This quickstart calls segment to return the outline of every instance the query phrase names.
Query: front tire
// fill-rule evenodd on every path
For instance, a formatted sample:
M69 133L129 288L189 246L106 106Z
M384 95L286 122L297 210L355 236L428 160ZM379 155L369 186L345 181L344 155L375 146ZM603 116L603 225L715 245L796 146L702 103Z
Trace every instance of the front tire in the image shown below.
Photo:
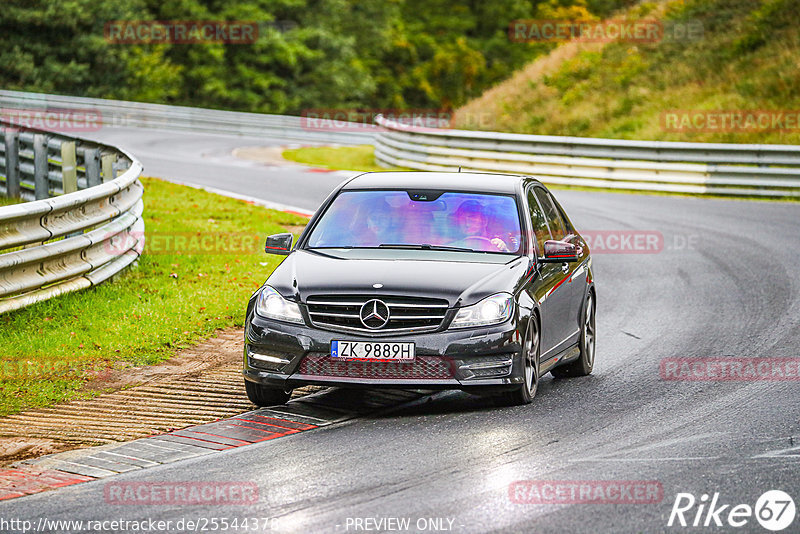
M265 386L245 379L245 388L248 399L257 406L262 407L279 405L284 404L288 401L291 395L291 391L288 392L281 388Z
M540 341L538 325L535 317L531 317L523 346L522 360L524 367L524 383L517 388L505 394L502 398L502 404L513 406L526 405L531 403L538 389L539 377L539 367Z
M551 374L556 378L565 378L582 376L586 376L592 373L595 357L595 309L593 293L590 291L586 299L579 343L580 349L580 355L578 359L568 364L551 369Z

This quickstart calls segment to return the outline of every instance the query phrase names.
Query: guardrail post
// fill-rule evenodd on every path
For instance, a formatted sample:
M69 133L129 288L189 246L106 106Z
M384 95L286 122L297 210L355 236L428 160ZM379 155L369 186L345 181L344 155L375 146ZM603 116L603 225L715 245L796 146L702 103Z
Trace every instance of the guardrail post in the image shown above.
M87 181L87 187L93 187L102 183L100 164L100 154L98 149L92 149L86 148L84 151L84 159L85 173Z
M5 148L6 170L6 184L7 196L13 198L20 198L21 192L20 187L19 164L19 132L7 130L5 133Z
M76 145L74 141L62 141L61 146L61 169L63 189L64 194L75 192L78 190L77 179Z
M47 148L48 140L48 136L41 134L34 134L34 174L35 196L35 200L45 199L49 197L49 183L48 174L49 168Z
M114 171L113 164L117 156L110 154L105 154L101 156L102 178L102 182L107 182L111 181L116 178Z

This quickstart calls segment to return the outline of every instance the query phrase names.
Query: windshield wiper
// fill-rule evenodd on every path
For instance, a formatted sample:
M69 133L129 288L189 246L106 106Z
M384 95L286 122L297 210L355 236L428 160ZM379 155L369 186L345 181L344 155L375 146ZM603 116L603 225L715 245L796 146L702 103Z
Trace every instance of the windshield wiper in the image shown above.
M380 244L378 248L388 248L405 249L424 250L451 251L476 252L474 249L459 247L425 244Z

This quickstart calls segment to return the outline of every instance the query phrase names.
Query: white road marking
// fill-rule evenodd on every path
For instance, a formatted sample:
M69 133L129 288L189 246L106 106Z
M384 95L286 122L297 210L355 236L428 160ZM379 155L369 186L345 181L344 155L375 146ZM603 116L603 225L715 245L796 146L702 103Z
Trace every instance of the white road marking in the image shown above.
M789 448L770 451L757 455L756 455L751 458L800 458L800 446L796 446ZM794 452L794 454L786 454L791 452Z

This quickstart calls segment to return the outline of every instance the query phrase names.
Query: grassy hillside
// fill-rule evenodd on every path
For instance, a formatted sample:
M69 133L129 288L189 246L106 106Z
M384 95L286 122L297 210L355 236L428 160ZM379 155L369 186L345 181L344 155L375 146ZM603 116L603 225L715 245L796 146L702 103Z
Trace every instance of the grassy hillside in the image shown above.
M620 42L604 44L567 43L527 66L506 82L500 84L458 110L454 127L543 134L638 139L749 143L783 143L800 144L800 125L784 122L784 132L774 128L718 128L713 131L667 129L665 113L678 110L769 110L800 112L800 33L796 27L800 17L800 0L683 0L638 5L625 14L631 18L659 18L669 25L702 22L703 34L699 39L664 39L657 43L639 44Z

